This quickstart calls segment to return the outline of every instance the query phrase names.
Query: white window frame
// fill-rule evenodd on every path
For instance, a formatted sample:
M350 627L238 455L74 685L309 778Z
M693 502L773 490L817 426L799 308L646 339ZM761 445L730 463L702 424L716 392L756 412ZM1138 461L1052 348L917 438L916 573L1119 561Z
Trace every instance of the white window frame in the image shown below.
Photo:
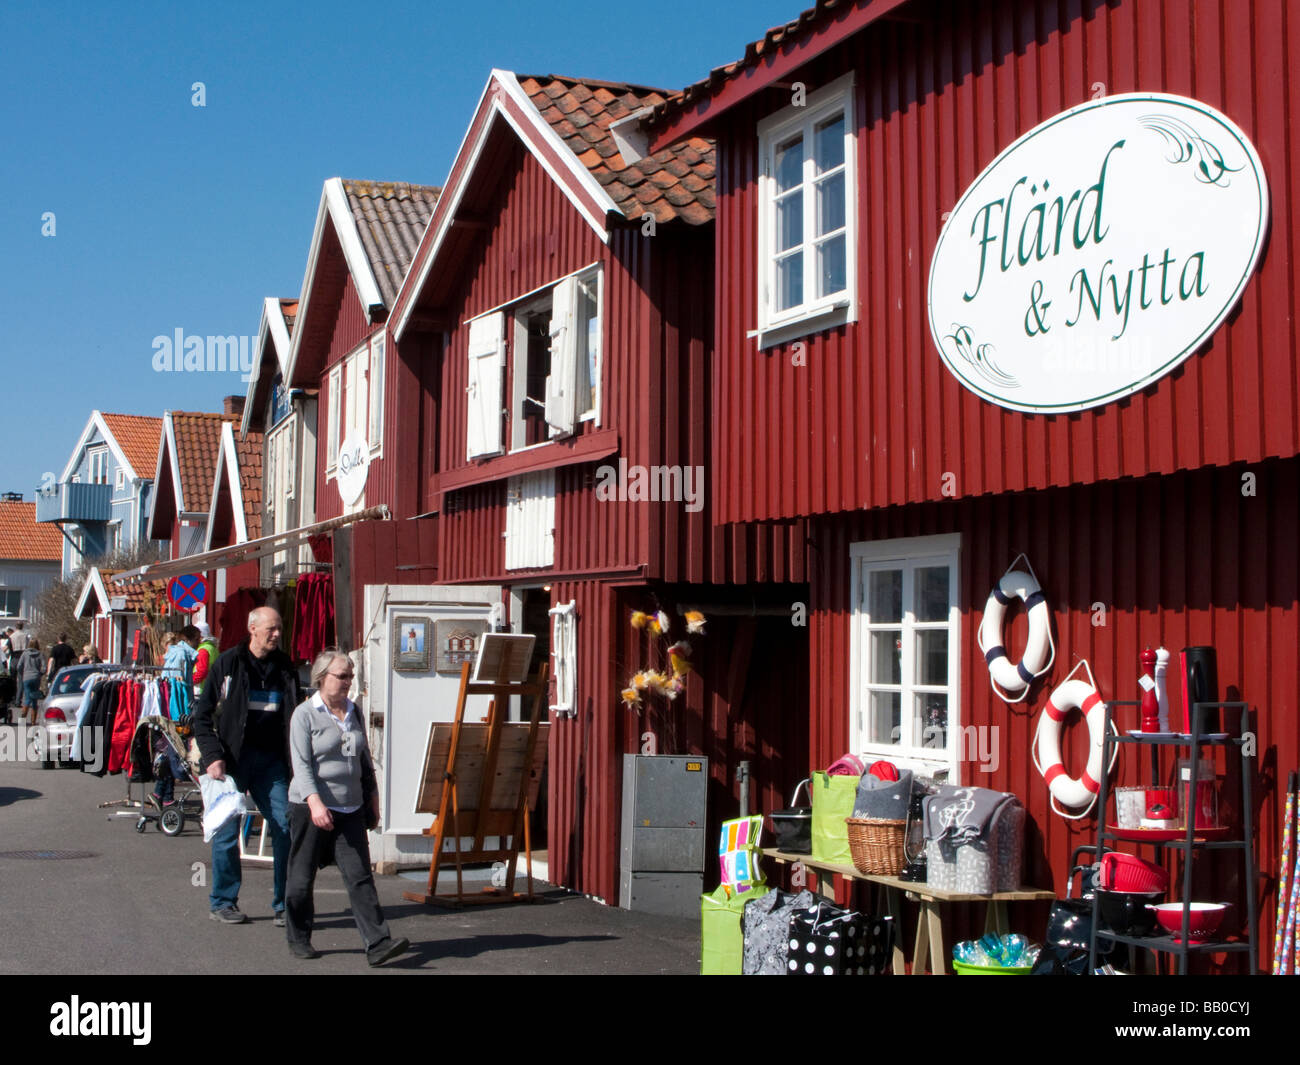
M0 587L0 617L7 618L13 618L24 617L23 608L23 588ZM14 595L18 596L17 612L8 612L5 600Z
M807 95L804 105L788 107L758 123L759 153L758 262L758 328L752 333L763 347L857 320L858 191L853 73L849 73ZM823 297L809 296L816 281L815 258L815 153L811 150L813 131L825 118L842 109L845 117L844 172L845 192L845 289ZM806 147L803 164L803 210L804 302L779 312L775 311L776 291L776 263L775 152L777 145L802 131Z
M330 370L328 380L328 412L327 463L327 480L336 472L338 455L342 437L340 431L340 421L342 413L341 399L342 381L342 365L338 364Z
M384 333L381 331L368 338L335 365L330 372L329 418L330 422L327 458L326 481L337 477L337 457L342 441L351 429L364 431L372 458L382 457L383 360L385 348Z
M510 340L511 392L508 405L509 421L509 452L513 453L543 446L576 433L580 423L591 421L599 428L602 402L603 354L606 319L603 267L596 262L557 279L506 306L510 320L506 331ZM559 429L548 423L548 439L532 444L524 443L523 414L526 397L527 355L527 333L522 322L525 316L540 313L548 307L551 320L552 348L551 363L565 359L565 354L556 351L556 346L577 343L576 325L579 302L585 287L589 292L594 284L597 327L597 346L594 373L594 398L580 410L576 401L571 428L566 423ZM572 304L567 308L555 308L556 293L572 293ZM568 387L577 390L578 353L574 348L572 362L574 378ZM552 375L548 373L546 395L531 398L545 404L552 387Z
M108 461L109 451L106 447L95 448L88 451L88 483L95 484L108 484Z
M384 332L381 330L370 339L368 350L368 395L369 399L368 426L368 439L372 456L378 457L382 454L384 396L383 392L386 348Z
M554 661L555 702L548 708L558 715L575 715L577 710L576 691L576 668L577 646L576 619L576 601L571 599L568 603L552 607L549 611L552 621L551 655Z
M126 487L126 472L124 467L118 467L115 472L115 491L120 491Z
M850 544L851 576L850 712L849 729L850 748L869 762L880 757L929 776L946 768L948 782L961 784L960 756L963 733L960 681L961 646L960 617L960 533ZM870 632L882 629L901 629L900 685L874 684L875 690L900 690L900 720L902 732L896 745L868 741L870 704L868 689ZM913 615L913 574L916 569L946 564L949 570L949 608L947 622L917 622ZM867 609L867 573L879 569L902 569L902 621L871 622ZM926 630L945 629L948 633L948 676L946 685L921 685L915 682L915 633ZM945 746L925 746L925 737L912 737L913 695L928 692L946 694L948 714Z

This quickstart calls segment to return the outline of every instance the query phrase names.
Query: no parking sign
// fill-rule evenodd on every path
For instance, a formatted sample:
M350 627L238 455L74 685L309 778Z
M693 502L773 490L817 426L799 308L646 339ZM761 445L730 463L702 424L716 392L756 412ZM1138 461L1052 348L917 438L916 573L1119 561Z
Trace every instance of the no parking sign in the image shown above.
M178 611L189 613L196 611L204 605L207 592L206 581L200 575L183 575L172 578L168 585L167 592L169 600Z

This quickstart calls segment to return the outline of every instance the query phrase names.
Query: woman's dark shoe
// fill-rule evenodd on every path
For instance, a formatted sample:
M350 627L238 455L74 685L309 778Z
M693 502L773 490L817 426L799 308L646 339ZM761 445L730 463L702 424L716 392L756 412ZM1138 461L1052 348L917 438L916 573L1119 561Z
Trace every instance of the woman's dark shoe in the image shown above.
M294 957L301 959L308 960L319 958L321 954L309 944L296 944L290 944L290 950Z
M391 938L383 941L367 951L367 959L370 966L380 966L404 953L410 946L409 940L403 939L393 940Z

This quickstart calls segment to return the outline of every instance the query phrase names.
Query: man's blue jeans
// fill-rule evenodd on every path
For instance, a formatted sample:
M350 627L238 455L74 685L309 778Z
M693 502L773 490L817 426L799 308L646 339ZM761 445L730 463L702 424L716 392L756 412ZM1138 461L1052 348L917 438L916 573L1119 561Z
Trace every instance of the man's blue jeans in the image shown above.
M231 774L240 790L249 792L266 821L271 834L273 851L273 909L276 914L284 909L289 849L288 820L288 799L289 769L278 755L246 750L240 762L239 774ZM239 841L240 817L230 817L212 838L212 888L210 894L210 910L217 911L237 904L241 883Z

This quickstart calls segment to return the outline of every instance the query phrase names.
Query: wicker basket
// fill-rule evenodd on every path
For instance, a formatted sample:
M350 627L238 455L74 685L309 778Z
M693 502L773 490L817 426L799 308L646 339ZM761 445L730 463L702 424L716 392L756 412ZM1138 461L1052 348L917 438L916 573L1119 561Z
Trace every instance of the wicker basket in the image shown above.
M847 835L854 867L865 874L896 876L901 872L905 864L904 844L906 820L888 820L850 817L846 819Z

